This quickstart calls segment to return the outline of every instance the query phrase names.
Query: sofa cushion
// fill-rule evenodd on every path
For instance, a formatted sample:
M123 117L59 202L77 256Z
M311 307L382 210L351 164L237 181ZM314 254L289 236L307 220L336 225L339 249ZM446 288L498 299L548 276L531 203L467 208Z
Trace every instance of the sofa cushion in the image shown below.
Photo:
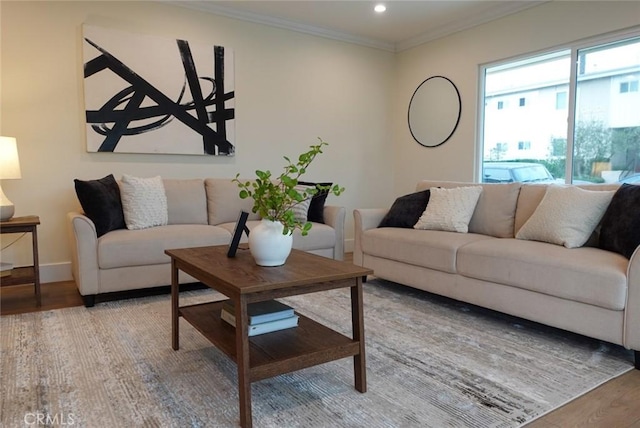
M545 184L523 184L519 192L514 224L514 236L516 234L532 215L544 197L547 187Z
M335 231L332 227L325 224L318 223L314 223L307 236L302 236L300 230L295 230L293 234L293 244L292 248L303 251L311 251L335 247L336 243L336 235Z
M123 211L119 186L113 175L111 174L101 179L84 181L85 180L74 179L75 190L79 201L85 214L95 224L97 238L112 230L126 228Z
M216 227L223 228L229 232L232 237L234 232L235 232L236 222L230 223L221 223ZM260 220L250 220L245 223L248 229L250 230L262 221ZM245 233L243 233L240 238L240 243L248 243L248 235ZM229 242L230 244L231 237Z
M516 234L516 238L520 239L541 241L561 245L570 248L580 247L586 243L600 221L609 204L614 193L613 191L593 191L585 190L575 186L549 185L542 200L532 215Z
M105 269L134 266L161 264L170 262L170 258L163 252L167 249L171 249L215 245L228 245L231 239L231 233L222 228L206 225L167 225L138 230L117 230L102 237L98 244L98 264L101 269ZM170 277L166 281L170 283Z
M469 223L469 232L483 234L496 237L505 238L510 238L514 237L514 229L515 213L521 186L521 183L506 183L504 184L491 184L483 185L483 189L474 211L473 215Z
M430 189L425 190L398 197L394 202L385 216L380 223L378 227L388 227L411 228L418 222L428 203L430 196Z
M458 250L457 269L459 274L468 277L516 287L614 310L621 310L625 308L627 287L626 272L628 260L619 254L594 248L586 247L571 249L542 242L511 239L472 241Z
M325 223L324 216L324 208L328 194L328 190L319 190L313 197L310 204L307 217L308 221L320 223ZM318 185L325 186L331 186L334 184L331 182L321 182L317 183L311 182L299 181L298 184L306 186L314 186Z
M430 190L430 197L429 202L424 212L414 227L416 229L424 229L450 231L464 233L468 232L468 224L473 214L482 190L482 186L470 186L447 189L432 187Z
M120 190L125 221L127 228L132 230L141 229L162 225L168 224L168 212L166 195L164 189L164 185L160 176L148 178L142 178L124 174L120 183Z
M365 231L362 235L362 248L365 253L378 257L397 261L450 273L456 273L456 253L460 247L479 240L492 240L497 238L476 234L466 234L454 232L429 230L422 230L391 228L376 228Z
M208 217L208 223L211 225L217 225L223 223L236 222L240 211L243 210L249 213L248 220L255 220L260 218L259 214L252 212L254 202L252 198L241 199L239 196L239 189L237 184L230 179L214 178L205 179L205 188L207 197Z
M168 224L208 224L207 213L207 201L204 183L204 179L164 179L163 182L167 199L168 215Z
M603 217L599 243L600 248L618 253L630 259L636 249L640 244L640 185L623 184L614 195L610 204Z

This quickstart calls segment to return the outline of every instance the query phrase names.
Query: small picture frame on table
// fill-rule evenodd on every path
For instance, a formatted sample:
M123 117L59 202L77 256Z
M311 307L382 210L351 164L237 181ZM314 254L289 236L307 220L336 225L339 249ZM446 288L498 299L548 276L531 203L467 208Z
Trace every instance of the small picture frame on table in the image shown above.
M237 220L232 238L230 243L227 255L229 257L235 257L240 241L243 232L245 232L248 237L250 231L246 225L249 213L242 210L239 215Z

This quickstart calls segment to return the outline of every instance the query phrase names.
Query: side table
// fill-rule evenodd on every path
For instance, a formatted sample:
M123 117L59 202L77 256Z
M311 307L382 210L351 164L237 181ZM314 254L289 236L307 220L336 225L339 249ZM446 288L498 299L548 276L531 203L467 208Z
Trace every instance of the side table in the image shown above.
M0 234L11 233L31 233L32 237L33 265L29 266L13 268L11 275L0 278L0 287L28 284L34 283L37 307L41 307L41 294L38 253L37 227L40 223L39 216L25 216L23 217L14 217L5 221L0 221Z

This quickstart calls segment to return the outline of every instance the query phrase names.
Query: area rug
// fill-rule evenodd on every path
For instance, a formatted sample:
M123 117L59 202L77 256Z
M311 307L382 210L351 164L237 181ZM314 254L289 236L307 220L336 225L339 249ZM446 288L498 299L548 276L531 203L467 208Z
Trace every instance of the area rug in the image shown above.
M594 340L376 279L365 284L364 291L368 391L362 395L353 388L353 360L349 358L254 383L252 389L254 427L518 427L633 368L632 354L621 347ZM170 296L163 295L101 303L90 309L80 307L1 317L0 410L2 427L32 426L38 418L51 426L102 427L231 427L239 425L235 365L186 322L181 320L180 350L172 351L170 333ZM350 293L344 289L282 299L298 311L346 334L350 334ZM223 299L222 295L208 289L181 293L181 305Z

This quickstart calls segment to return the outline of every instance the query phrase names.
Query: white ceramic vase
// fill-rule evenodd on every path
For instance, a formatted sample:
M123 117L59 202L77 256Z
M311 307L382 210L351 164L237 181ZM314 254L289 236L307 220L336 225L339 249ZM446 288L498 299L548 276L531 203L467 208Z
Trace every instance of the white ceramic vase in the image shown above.
M292 233L285 235L283 233L283 224L279 222L263 219L259 224L252 228L249 234L249 249L256 263L260 266L280 266L284 264L291 251L293 240Z

